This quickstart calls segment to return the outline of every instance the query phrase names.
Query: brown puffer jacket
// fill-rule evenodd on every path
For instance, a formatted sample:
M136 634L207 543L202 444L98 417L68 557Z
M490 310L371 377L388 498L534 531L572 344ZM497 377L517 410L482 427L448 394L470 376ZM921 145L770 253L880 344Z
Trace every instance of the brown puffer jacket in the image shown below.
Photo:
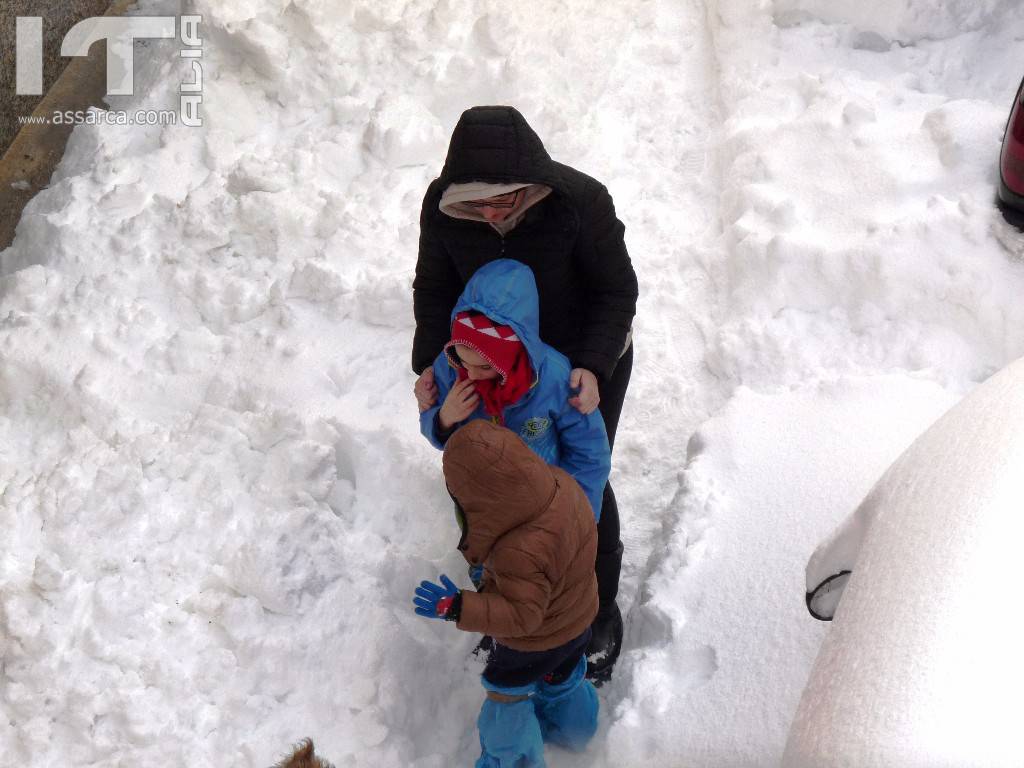
M594 569L597 541L596 525L589 503L578 483L562 469L547 465L511 431L484 420L473 420L456 431L444 447L443 466L448 488L463 509L467 527L459 546L468 562L485 566L485 585L482 592L463 591L459 629L488 634L505 646L522 651L540 651L557 647L580 635L593 621L599 605Z

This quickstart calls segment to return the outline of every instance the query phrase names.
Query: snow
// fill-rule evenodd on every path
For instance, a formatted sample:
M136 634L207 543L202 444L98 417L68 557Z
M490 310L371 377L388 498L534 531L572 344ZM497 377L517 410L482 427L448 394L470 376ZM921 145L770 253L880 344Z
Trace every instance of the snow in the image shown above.
M0 254L0 503L8 541L0 557L0 763L40 766L194 765L267 766L303 735L339 766L439 768L475 759L479 667L466 660L476 639L412 614L413 586L443 571L467 584L436 452L419 437L408 362L412 336L411 287L422 193L440 167L454 121L471 104L512 103L523 112L556 158L600 178L612 191L641 283L634 370L612 465L626 547L620 602L627 619L627 648L602 696L602 729L583 757L549 749L551 766L776 766L826 628L803 609L803 567L818 541L853 509L889 464L942 412L1024 351L1024 242L993 209L999 141L1024 52L1024 10L1012 2L884 3L856 0L540 2L510 14L508 4L418 0L372 2L142 0L138 13L202 13L205 127L78 126L52 183L25 210L14 245ZM136 96L113 99L118 108L175 109L178 85L191 77L172 40L136 46Z
M1018 361L984 383L916 440L876 485L865 502L870 523L852 575L799 707L782 763L793 768L839 766L1012 766L1020 763L1019 735L1015 727L1018 695L1024 684L1024 665L1020 660L1021 626L998 585L1009 584L1017 577L1019 543L1024 533L1019 507L1024 487L1024 360Z
M776 0L774 4L774 19L781 24L817 19L834 24L850 25L857 30L859 45L878 43L880 53L888 49L891 41L903 45L932 40L943 40L968 32L993 29L1013 10L1013 0L951 0L938 4L924 0L866 0L858 3L823 0ZM886 38L884 48L878 38Z
M641 652L631 669L634 679L630 698L618 707L629 727L609 744L612 764L636 764L647 722L686 723L654 756L669 763L702 765L777 764L765 747L783 743L807 672L823 635L822 625L810 620L804 606L802 570L809 546L826 533L835 510L854 506L888 464L950 398L935 383L899 375L848 379L765 395L741 387L721 412L704 423L689 443L690 457L674 504L678 512L664 523L664 542L653 549L632 618L628 646ZM834 470L852 451L873 446L861 461L835 477Z

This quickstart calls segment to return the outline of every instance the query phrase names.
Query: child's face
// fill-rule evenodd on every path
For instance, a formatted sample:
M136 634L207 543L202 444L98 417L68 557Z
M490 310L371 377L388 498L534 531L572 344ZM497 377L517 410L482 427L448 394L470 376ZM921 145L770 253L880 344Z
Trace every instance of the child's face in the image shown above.
M474 380L484 380L498 378L500 374L488 363L486 359L469 347L459 344L453 345L458 356L467 372L469 379Z

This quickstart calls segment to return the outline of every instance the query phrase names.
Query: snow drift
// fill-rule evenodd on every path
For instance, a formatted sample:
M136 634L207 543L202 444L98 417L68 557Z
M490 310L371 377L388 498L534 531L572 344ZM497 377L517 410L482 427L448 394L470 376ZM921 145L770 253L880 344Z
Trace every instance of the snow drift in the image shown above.
M552 767L645 765L775 766L791 719L824 632L804 611L801 573L808 554L925 426L975 385L1024 353L1024 248L991 207L999 136L1024 58L1020 8L1011 3L950 3L929 17L908 0L869 17L870 2L773 5L747 0L617 3L543 1L516 15L500 2L275 0L238 2L143 0L137 12L204 15L204 128L79 126L51 183L26 209L14 244L0 255L0 511L7 535L0 557L0 763L40 766L192 765L265 766L305 734L337 765L431 768L472 763L481 690L466 656L472 644L412 615L411 586L460 562L436 453L418 436L408 357L412 334L411 287L421 194L440 168L449 131L466 106L511 102L531 121L552 154L609 185L641 283L634 374L619 430L613 472L627 544L620 601L627 618L627 647L603 696L601 730L587 755L550 754ZM136 95L115 107L174 109L186 70L173 44L137 45Z

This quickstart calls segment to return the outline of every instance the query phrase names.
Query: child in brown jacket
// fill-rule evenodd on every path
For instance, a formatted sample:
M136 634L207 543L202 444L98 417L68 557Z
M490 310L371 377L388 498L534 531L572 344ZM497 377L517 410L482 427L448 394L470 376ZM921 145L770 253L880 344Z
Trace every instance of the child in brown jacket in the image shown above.
M416 614L453 621L459 629L491 635L495 644L481 680L488 694L478 719L482 753L475 768L543 768L543 741L581 750L596 731L598 704L595 688L584 678L590 626L599 606L594 568L597 534L593 512L580 486L563 469L546 464L512 431L483 420L473 420L454 433L445 446L442 469L459 512L462 535L458 547L468 562L485 568L481 592L461 591L443 574L441 586L425 580L416 590Z

